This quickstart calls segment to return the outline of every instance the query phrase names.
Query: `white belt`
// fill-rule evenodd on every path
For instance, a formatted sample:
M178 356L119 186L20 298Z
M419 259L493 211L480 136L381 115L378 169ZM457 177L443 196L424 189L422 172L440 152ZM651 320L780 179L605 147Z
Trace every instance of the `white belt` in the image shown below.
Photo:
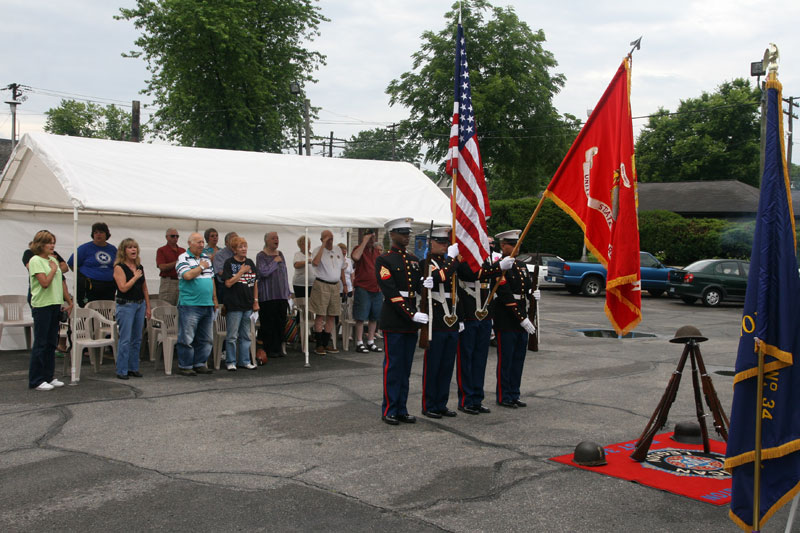
M413 296L409 296L409 292L405 291L398 291L400 296L407 298L411 297Z
M521 300L522 298L522 296L518 294L513 294L514 299L517 300Z

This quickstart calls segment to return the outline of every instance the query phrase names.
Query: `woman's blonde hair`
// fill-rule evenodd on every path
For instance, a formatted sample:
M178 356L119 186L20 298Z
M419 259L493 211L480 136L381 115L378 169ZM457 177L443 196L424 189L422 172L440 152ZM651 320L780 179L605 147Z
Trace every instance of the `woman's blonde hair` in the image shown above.
M132 238L127 238L122 240L117 250L117 254L114 265L120 265L124 263L126 258L126 249L129 247L135 247L138 252L135 261L137 267L141 264L140 255L141 251L137 241Z
M304 235L303 235L297 239L297 244L298 246L304 253L307 252L308 245L306 245L306 249L304 251L303 247L303 243L308 241Z
M32 252L36 255L40 255L44 250L45 245L52 243L55 244L56 240L55 236L47 230L39 230L35 235L32 241L29 246Z

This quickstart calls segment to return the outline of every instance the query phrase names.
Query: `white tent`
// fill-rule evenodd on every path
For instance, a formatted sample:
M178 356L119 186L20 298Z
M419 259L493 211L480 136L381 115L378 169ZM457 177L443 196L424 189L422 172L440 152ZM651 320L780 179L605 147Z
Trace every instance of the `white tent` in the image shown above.
M169 225L184 231L201 231L209 225L231 224L237 232L250 227L252 235L263 235L264 227L333 228L380 227L389 219L408 216L426 227L432 219L437 225L450 225L450 201L426 175L409 163L312 157L134 143L34 133L23 135L0 177L0 232L15 239L6 239L5 273L19 270L18 256L37 229L72 222L72 240L65 233L57 233L61 252L89 239L88 227L96 220L113 220L128 228L165 228ZM78 235L79 216L88 230ZM259 249L259 240L251 240L251 250ZM11 288L0 282L0 292L7 293ZM109 221L114 238L121 237ZM24 293L23 287L15 287L14 293ZM157 279L154 271L147 279ZM77 380L73 363L73 381Z

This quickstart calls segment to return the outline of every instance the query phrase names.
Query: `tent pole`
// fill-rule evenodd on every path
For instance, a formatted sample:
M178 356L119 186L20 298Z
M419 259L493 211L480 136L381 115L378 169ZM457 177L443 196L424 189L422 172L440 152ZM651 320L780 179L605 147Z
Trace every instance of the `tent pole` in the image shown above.
M304 287L305 291L304 300L304 341L301 345L305 344L305 361L304 368L310 368L309 355L308 306L310 302L308 282L308 275L309 271L308 262L308 246L309 242L308 237L308 227L305 227L304 258L305 258L304 267Z
M71 327L73 334L76 330L76 310L79 304L77 295L78 273L78 247L77 243L78 237L78 212L77 207L73 207L73 274L72 293L73 307L70 319ZM77 385L79 381L79 370L81 361L76 344L74 341L71 347L71 378L70 385Z

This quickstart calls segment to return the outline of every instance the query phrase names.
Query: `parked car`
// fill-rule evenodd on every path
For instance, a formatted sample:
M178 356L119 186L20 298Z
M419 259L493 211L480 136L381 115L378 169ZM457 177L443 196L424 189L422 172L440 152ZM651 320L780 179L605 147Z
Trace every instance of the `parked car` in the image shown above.
M598 296L605 287L607 270L599 263L552 261L548 266L547 282L564 283L566 289L573 294L581 292L587 296ZM641 287L655 297L661 296L668 288L667 280L672 268L664 266L658 259L648 252L640 252L640 265Z
M681 298L686 304L694 304L699 298L704 305L712 307L723 301L744 301L747 285L747 279L749 271L749 262L740 260L728 259L705 259L693 263L682 269L671 271L669 279L669 295Z
M548 262L553 261L564 261L562 258L556 255L547 253L525 253L517 255L517 260L521 261L526 264L528 271L532 275L537 264L540 266L538 275L539 285L546 285L550 284L545 278L548 272Z

